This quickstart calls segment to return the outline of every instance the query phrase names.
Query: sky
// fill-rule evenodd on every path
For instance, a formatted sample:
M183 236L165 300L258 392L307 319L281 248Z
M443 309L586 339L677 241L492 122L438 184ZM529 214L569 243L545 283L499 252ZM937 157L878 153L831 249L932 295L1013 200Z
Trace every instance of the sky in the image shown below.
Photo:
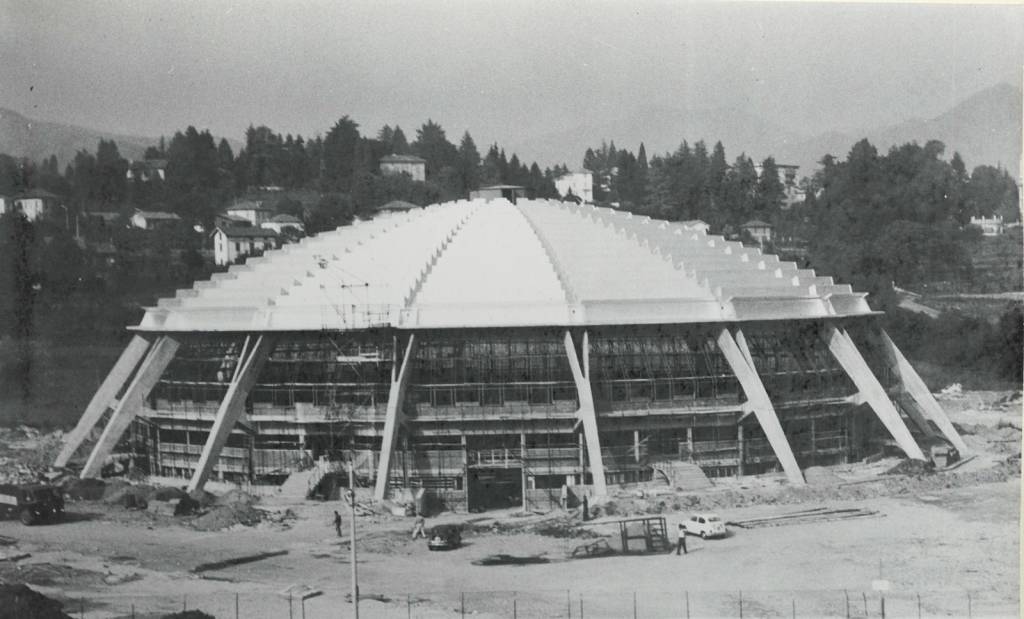
M427 117L441 123L454 142L468 129L478 143L521 142L524 135L540 135L580 124L625 116L643 107L700 108L742 108L774 124L807 134L881 126L938 115L975 92L1004 81L1020 86L1024 52L1024 6L897 4L518 1L486 2L303 1L269 2L214 0L208 2L0 0L0 105L32 117L141 136L168 135L191 124L239 140L248 124L271 126L276 132L309 135L326 132L343 114L356 120L365 134L374 134L384 123L401 125L411 140Z

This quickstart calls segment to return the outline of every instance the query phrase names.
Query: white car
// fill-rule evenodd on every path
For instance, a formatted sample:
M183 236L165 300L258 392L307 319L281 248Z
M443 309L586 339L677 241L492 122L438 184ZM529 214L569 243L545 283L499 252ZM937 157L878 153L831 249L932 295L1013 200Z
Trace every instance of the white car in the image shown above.
M718 537L724 537L728 534L724 523L718 515L707 513L695 514L682 524L684 529L688 534L698 535L703 539Z

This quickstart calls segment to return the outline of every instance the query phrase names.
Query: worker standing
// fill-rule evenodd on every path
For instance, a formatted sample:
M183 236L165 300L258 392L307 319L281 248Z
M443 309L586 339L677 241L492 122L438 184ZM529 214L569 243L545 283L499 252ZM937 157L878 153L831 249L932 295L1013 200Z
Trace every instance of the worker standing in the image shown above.
M334 510L334 528L335 526L337 536L341 538L341 532L342 518L338 511Z
M680 523L678 526L677 535L677 544L676 553L678 557L681 549L684 554L688 554L686 546L686 530L684 524Z
M418 514L414 524L412 535L413 540L417 539L417 537L421 537L426 538L425 530L425 520L423 516Z

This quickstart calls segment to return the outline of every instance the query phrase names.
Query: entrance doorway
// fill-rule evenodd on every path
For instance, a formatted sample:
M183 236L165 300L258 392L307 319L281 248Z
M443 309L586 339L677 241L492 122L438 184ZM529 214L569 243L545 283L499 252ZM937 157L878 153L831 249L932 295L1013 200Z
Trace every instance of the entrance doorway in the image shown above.
M501 509L520 506L522 502L522 474L520 468L503 468L497 469L482 468L469 470L469 477L467 502L470 511L481 511L493 509Z

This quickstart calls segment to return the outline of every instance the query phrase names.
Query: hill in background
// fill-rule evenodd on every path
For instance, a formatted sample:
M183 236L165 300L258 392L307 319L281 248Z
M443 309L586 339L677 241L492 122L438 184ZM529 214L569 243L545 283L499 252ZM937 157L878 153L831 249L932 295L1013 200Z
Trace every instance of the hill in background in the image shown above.
M90 129L72 125L31 119L9 109L0 108L0 152L16 157L25 157L38 161L55 154L61 169L73 160L76 153L80 150L95 151L100 140L115 140L121 155L127 159L142 159L145 149L158 143L157 139L126 135Z

